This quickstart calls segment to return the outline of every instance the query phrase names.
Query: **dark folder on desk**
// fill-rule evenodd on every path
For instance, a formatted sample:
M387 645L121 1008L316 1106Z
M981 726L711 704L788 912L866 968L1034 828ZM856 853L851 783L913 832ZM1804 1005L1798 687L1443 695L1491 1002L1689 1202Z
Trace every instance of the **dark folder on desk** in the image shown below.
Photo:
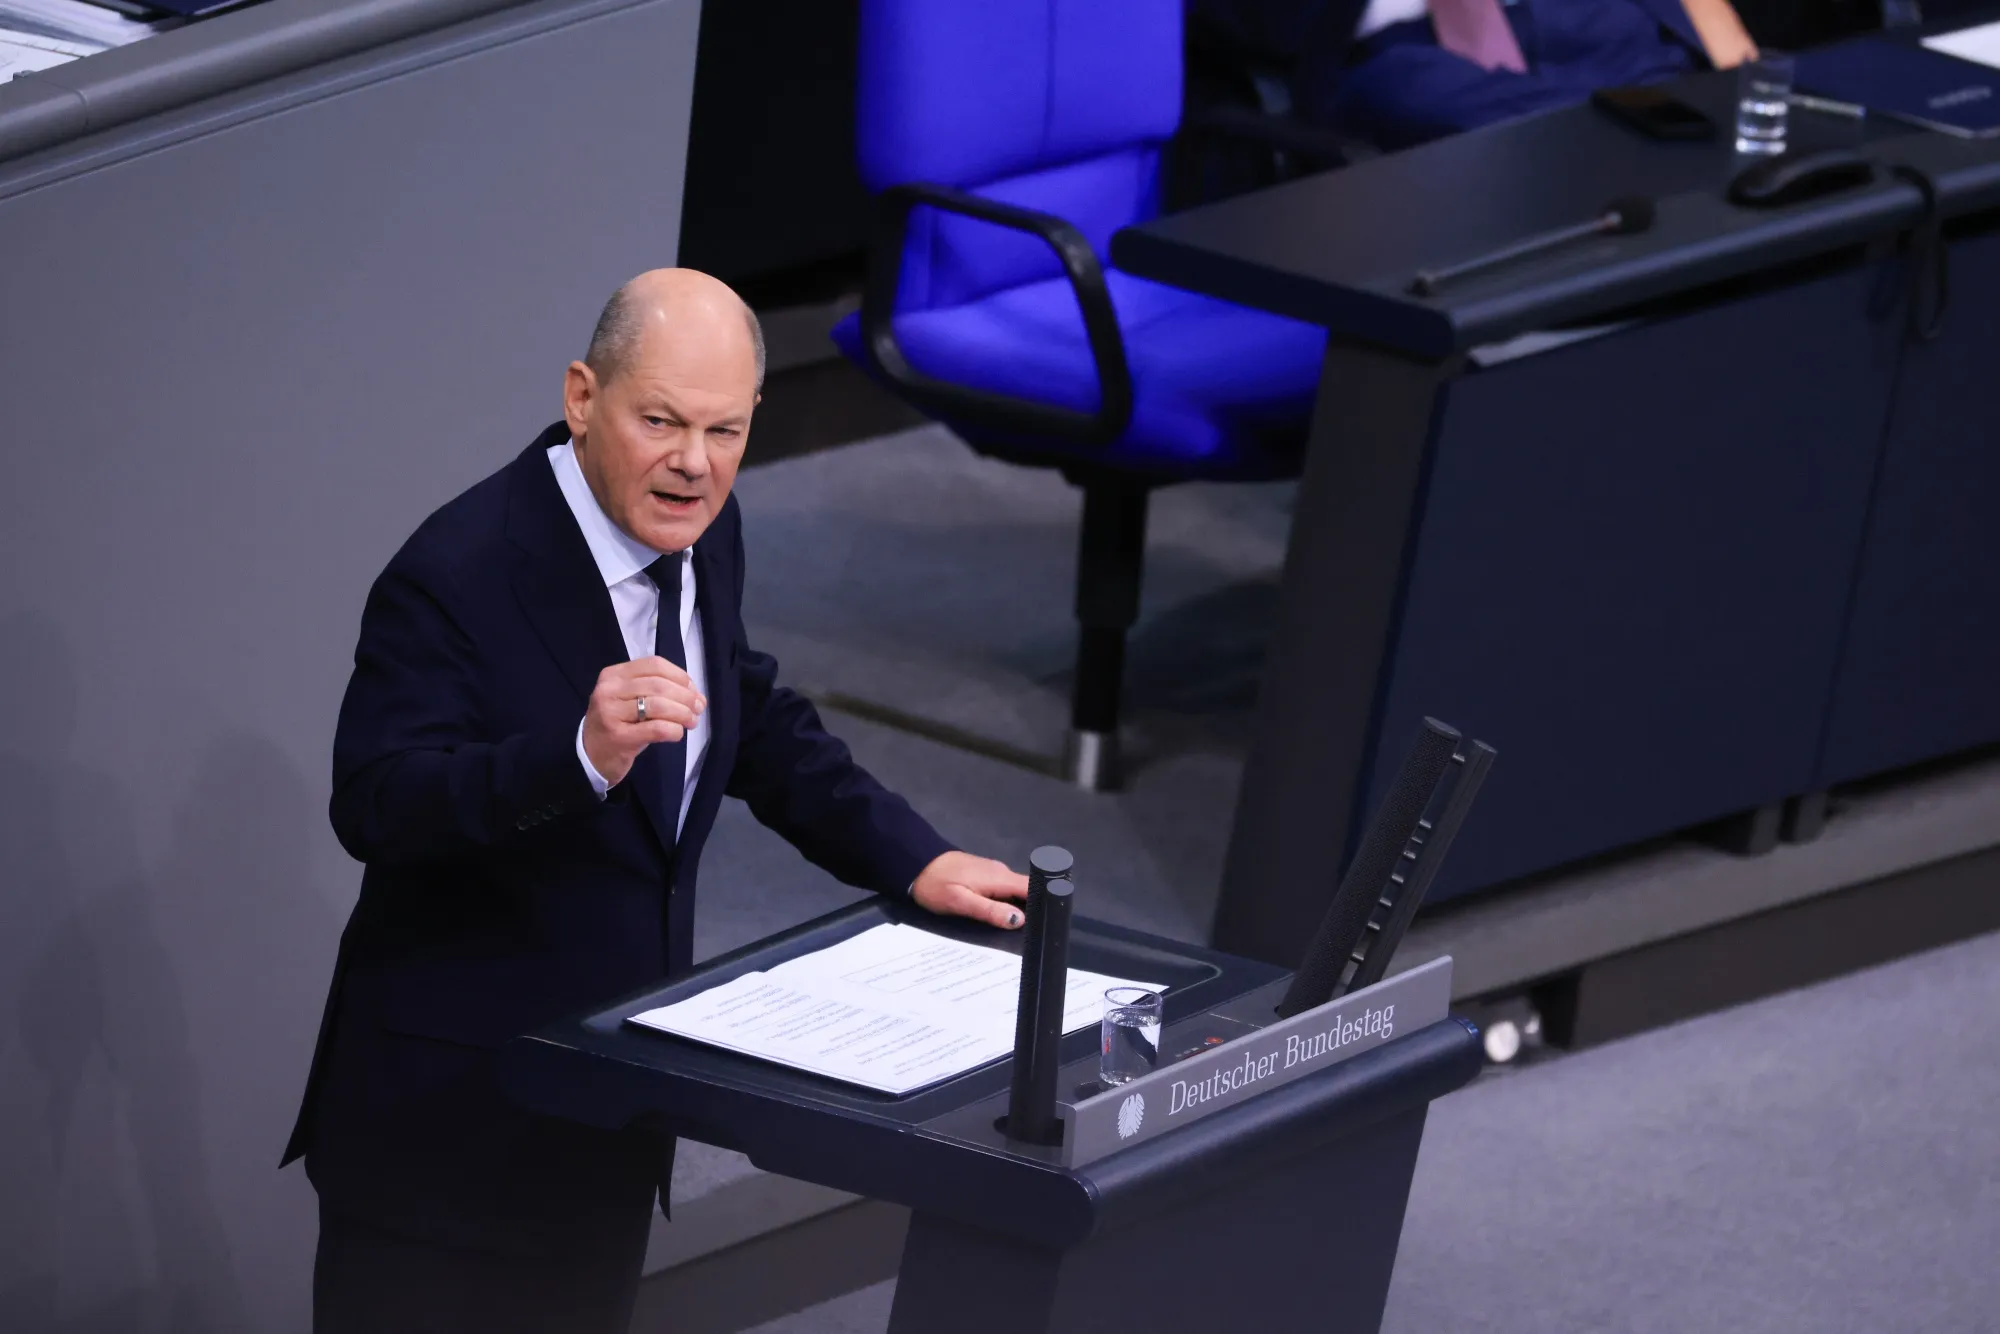
M190 20L209 17L225 11L260 3L260 0L88 0L88 2L147 23L165 23L175 20Z
M1863 37L1799 56L1797 82L1804 91L1862 105L1874 111L1962 137L1984 137L2000 133L2000 71L1922 47L1876 37Z
M243 7L259 2L257 0L144 0L145 5L169 15L187 19L210 16L226 10Z

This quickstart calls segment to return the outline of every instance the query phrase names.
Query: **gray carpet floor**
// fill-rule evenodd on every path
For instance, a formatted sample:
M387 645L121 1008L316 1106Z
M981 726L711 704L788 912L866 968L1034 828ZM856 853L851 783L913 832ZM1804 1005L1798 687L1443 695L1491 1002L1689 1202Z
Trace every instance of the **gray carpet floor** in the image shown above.
M1435 1107L1412 1195L1385 1331L1558 1331L1992 1331L2000 1322L2000 1012L2000 936L1990 936L1608 1046L1489 1076ZM738 482L751 550L746 615L754 641L778 654L788 680L877 701L1029 749L1053 750L1065 721L1076 498L1056 477L977 460L935 427L747 471ZM1131 648L1131 714L1142 762L1128 791L1106 797L891 729L830 713L863 762L965 846L1019 863L1034 844L1060 841L1077 853L1085 912L1185 939L1199 938L1211 910L1241 763L1242 740L1287 522L1287 487L1179 487L1156 498L1143 618ZM708 855L697 950L712 955L855 899L730 804ZM885 1328L893 1285L874 1286L762 1327L769 1334L872 1334Z
M1985 1334L2000 1326L2000 1116L2000 935L1992 935L1596 1049L1489 1076L1434 1106L1418 1168L1383 1328L1386 1334L1555 1334L1573 1331L1760 1334ZM759 1327L758 1334L880 1334L886 1327L894 1283L883 1283Z
M1054 473L979 459L941 428L930 426L745 472L736 485L745 510L749 577L744 614L754 634L801 684L872 700L1023 748L1053 753L1064 733L1075 632L1072 607L1080 496ZM1164 751L1240 752L1288 532L1292 486L1188 484L1157 491L1151 503L1140 623L1130 638L1126 688L1130 734L1141 757Z
M755 646L776 655L787 683L873 701L1023 750L1055 753L1066 725L1078 494L1053 474L979 459L938 427L928 427L745 471L735 485L746 515L746 622ZM1127 675L1135 765L1127 789L1115 795L1083 794L1048 777L835 712L828 719L867 765L963 847L1022 865L1033 846L1059 842L1077 855L1082 912L1187 940L1204 936L1225 851L1264 632L1283 555L1290 487L1195 485L1158 492L1153 507L1141 620L1132 637ZM719 953L855 899L728 803L706 855L697 954Z

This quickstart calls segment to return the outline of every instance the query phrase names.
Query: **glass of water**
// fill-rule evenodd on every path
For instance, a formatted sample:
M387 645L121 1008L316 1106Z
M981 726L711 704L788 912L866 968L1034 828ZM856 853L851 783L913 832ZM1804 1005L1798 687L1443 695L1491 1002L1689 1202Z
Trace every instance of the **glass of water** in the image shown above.
M1157 1064L1164 1002L1160 993L1142 987L1114 987L1105 992L1101 1028L1100 1078L1108 1085L1122 1084L1151 1072Z
M1783 152L1786 146L1789 100L1793 89L1794 61L1792 56L1780 52L1766 51L1738 66L1738 104L1736 120L1736 151L1743 154L1770 155Z

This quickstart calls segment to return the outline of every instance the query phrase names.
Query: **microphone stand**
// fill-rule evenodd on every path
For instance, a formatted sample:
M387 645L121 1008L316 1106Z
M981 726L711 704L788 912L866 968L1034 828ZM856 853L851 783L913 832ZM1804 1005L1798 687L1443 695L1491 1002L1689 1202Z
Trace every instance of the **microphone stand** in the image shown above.
M1650 199L1631 198L1612 201L1595 219L1540 234L1459 263L1434 270L1419 270L1407 288L1414 295L1433 296L1444 283L1466 277L1487 269L1540 254L1593 236L1629 234L1647 230L1654 220L1655 206Z
M1073 886L1069 876L1074 863L1070 853L1056 846L1037 848L1029 857L1029 891L1026 906L1012 1083L1004 1131L1011 1140L1043 1145L1060 1144L1062 1125L1055 1111L1059 1053L1067 991L1067 965Z

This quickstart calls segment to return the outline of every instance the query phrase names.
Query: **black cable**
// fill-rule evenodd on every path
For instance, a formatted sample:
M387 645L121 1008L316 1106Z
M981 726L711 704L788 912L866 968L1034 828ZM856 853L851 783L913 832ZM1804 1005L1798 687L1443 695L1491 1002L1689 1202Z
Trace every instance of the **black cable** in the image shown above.
M1906 164L1891 165L1892 174L1916 187L1923 198L1923 213L1908 234L1905 250L1908 269L1906 328L1911 340L1928 345L1940 339L1949 302L1948 244L1945 237L1937 183L1927 172Z

